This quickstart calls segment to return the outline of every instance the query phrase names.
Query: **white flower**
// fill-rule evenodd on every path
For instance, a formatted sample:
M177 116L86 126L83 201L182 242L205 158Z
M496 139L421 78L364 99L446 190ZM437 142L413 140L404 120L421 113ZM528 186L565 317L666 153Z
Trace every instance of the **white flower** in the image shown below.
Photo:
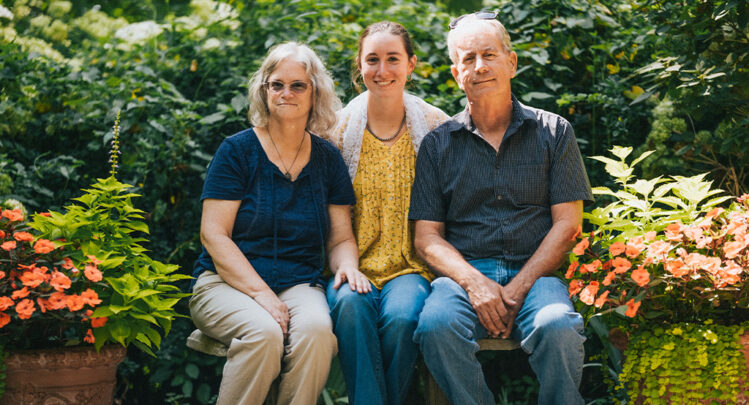
M0 6L0 18L6 18L10 20L13 20L13 13L8 9L1 5Z
M119 29L115 33L115 37L130 43L141 43L147 40L155 37L159 35L163 32L163 28L154 21L150 20L148 21L134 23Z
M220 47L221 43L220 39L214 38L210 38L205 41L205 42L202 47L203 50L207 50L214 49Z

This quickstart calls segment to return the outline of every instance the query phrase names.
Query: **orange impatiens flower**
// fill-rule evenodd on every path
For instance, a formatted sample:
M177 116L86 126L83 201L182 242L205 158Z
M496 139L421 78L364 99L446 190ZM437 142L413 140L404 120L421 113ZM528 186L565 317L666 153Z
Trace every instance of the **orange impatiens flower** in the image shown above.
M631 276L634 281L638 284L638 286L642 287L648 284L650 280L650 275L648 271L643 266L639 266L637 269L632 272Z
M675 259L669 261L665 263L665 269L675 277L682 277L689 273L689 269L681 259Z
M73 262L69 257L65 257L64 259L63 257L63 265L62 263L61 267L67 270L70 270L74 268L74 266Z
M4 231L0 230L0 239L6 238L5 237L6 235Z
M636 315L639 308L641 304L641 302L634 302L634 298L633 298L626 302L627 307L628 307L625 313L626 316L632 318Z
M613 242L609 247L609 251L612 256L617 256L623 253L624 253L626 247L624 243L622 242Z
M47 275L42 272L41 269L34 268L32 271L27 271L22 274L19 278L23 285L27 286L31 288L35 288L47 281Z
M573 249L572 252L577 255L583 255L585 251L589 246L589 242L588 238L583 238L580 242L579 241Z
M1 244L0 243L0 248L2 248L4 250L9 251L15 249L17 245L16 246L16 241L7 241Z
M15 232L13 235L14 239L20 242L28 242L33 241L33 236L30 232L18 231L20 232Z
M595 301L594 306L597 308L601 308L606 302L610 291L604 291Z
M580 273L584 274L587 273L594 273L598 271L598 270L602 265L601 261L597 259L592 262L593 263L585 264L580 266Z
M617 257L612 261L612 265L614 268L614 272L618 274L620 274L624 273L629 270L632 266L631 262L625 258L623 257Z
M80 296L84 303L93 307L94 306L99 304L102 302L99 298L97 293L93 290L89 288L89 289L86 290L82 292Z
M682 239L682 235L681 233L683 229L683 225L678 221L670 224L666 227L665 234L667 239L671 241L677 241Z
M724 254L727 259L732 259L736 258L747 245L745 238L737 238L736 240L729 242L725 243L723 247Z
M612 271L608 273L607 274L602 282L603 285L605 286L609 286L615 278L616 276L616 272L614 271Z
M94 328L98 328L104 326L108 320L108 318L106 317L100 317L98 318L91 318L91 326Z
M35 252L41 254L45 254L51 252L55 249L55 247L54 243L48 240L44 239L40 239L34 244L34 248L33 246Z
M572 280L569 284L568 290L570 298L576 294L582 290L584 284L582 280Z
M85 337L84 338L84 342L92 344L95 343L95 338L93 335L92 329L89 329L87 332Z
M87 256L92 262L96 267L97 265L102 263L102 261L98 259L93 255L87 255Z
M33 301L29 299L24 299L17 303L15 307L16 311L18 314L19 319L29 319L36 310Z
M28 287L23 287L22 289L13 291L12 295L11 293L11 298L15 300L27 297L28 296L30 292L29 293Z
M565 278L570 279L573 277L574 273L577 268L579 264L576 260L569 265L569 266L565 275Z
M2 217L6 217L9 221L14 222L18 222L23 221L24 217L23 214L20 209L15 209L11 210L3 210L2 213Z
M650 231L646 233L645 232L644 239L651 242L655 240L657 235L657 232L653 231Z
M71 286L71 281L69 277L59 271L55 271L51 277L50 284L56 291L60 292L70 288Z
M102 280L103 278L102 274L95 265L90 264L86 264L84 271L84 276L85 274L86 278L93 282L98 282Z
M583 302L588 305L592 305L594 303L595 297L598 291L599 287L599 283L597 281L593 281L580 292L579 299Z
M50 309L57 310L65 308L67 305L67 294L60 292L55 292L50 295L47 301L47 308Z
M0 311L4 311L14 305L14 301L10 298L6 296L2 296L1 298L0 296Z
M73 312L81 310L84 307L85 303L82 297L76 294L71 294L73 295L68 295L66 298L66 304L69 310Z
M625 250L626 256L633 258L637 257L646 247L643 242L641 237L632 238L626 245Z
M5 326L9 323L10 323L11 319L9 315L3 312L0 312L0 328L4 327Z
M39 306L40 310L42 313L46 313L47 308L48 310L47 300L43 298L39 297L38 297L36 301L37 301L37 305Z

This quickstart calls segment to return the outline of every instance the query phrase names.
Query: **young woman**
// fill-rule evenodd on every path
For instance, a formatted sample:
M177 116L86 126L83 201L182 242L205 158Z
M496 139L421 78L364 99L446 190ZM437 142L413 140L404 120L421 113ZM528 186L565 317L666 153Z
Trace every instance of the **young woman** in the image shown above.
M341 104L335 95L332 81L318 57L309 47L288 42L272 49L250 82L250 121L255 126L225 139L214 156L207 173L201 198L203 207L200 231L203 250L196 264L194 274L197 278L190 304L192 320L203 333L226 344L229 348L217 404L262 404L274 379L280 376L278 403L314 405L325 384L331 361L336 351L336 342L321 281L326 249L331 269L356 284L357 279L365 280L357 270L356 244L351 230L350 207L356 200L343 161L335 146L313 134L329 131L335 121L335 109Z
M346 279L345 273L338 272L328 285L327 294L349 397L349 404L401 404L406 396L418 354L418 348L412 339L419 315L429 291L430 274L426 266L416 255L413 245L413 228L407 220L416 153L424 136L447 118L445 113L403 90L417 62L409 34L402 25L391 22L380 22L368 26L360 36L356 65L367 91L353 99L338 115L339 121L330 138L340 147L353 184L357 202L353 210L354 232L358 245L359 269L372 285L364 289Z

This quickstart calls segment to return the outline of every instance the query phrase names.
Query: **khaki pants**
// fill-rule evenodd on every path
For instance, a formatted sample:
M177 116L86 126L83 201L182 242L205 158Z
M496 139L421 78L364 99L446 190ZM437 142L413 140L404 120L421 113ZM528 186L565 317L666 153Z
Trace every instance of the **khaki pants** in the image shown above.
M331 362L337 351L336 338L332 331L332 323L323 289L305 284L297 285L281 292L278 296L290 308L289 337L285 342L279 325L265 310L250 297L228 285L218 274L206 270L197 280L190 303L190 309L193 322L203 333L220 341L229 347L218 397L217 405L262 404L274 380L279 377L279 404L315 405L326 382Z

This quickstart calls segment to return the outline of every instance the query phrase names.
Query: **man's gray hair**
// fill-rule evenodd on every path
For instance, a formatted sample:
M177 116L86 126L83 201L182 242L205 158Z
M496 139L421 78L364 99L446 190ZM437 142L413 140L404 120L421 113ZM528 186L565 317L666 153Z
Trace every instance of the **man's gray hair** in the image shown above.
M302 64L311 83L312 99L312 104L306 128L310 132L322 136L327 134L335 124L336 119L335 112L341 108L341 103L335 92L333 81L320 59L313 50L306 45L294 42L288 42L272 47L261 66L252 76L249 83L249 103L248 120L255 126L263 127L267 125L269 116L268 101L268 95L265 85L269 77L273 73L280 63L286 60L291 60Z
M457 63L457 53L454 42L455 40L457 30L458 31L468 23L483 23L487 24L493 28L495 34L499 39L503 46L505 52L510 53L512 49L510 38L506 29L502 23L495 19L488 20L479 18L474 14L467 15L458 22L456 27L448 32L447 42L450 60L455 64Z

